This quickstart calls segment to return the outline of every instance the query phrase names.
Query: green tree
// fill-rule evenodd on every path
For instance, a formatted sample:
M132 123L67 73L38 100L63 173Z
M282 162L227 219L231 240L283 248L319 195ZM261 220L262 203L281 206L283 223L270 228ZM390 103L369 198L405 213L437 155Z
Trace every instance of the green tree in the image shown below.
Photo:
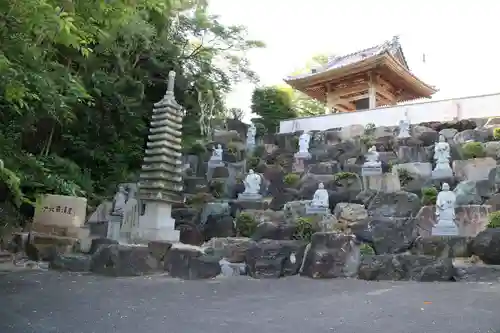
M253 113L261 117L255 120L263 125L264 125L268 132L269 133L275 133L281 120L293 118L297 116L296 110L294 108L292 102L292 98L290 89L285 89L281 87L273 86L268 87L258 88L254 90L252 97L252 103L251 108Z
M293 105L296 110L298 116L312 116L324 114L326 113L326 107L325 103L312 98L305 94L297 90L293 90L292 95L292 101ZM311 71L311 69L320 66L324 66L328 63L329 55L325 54L316 54L308 61L304 67L294 72L293 75L303 74Z
M200 119L210 122L225 111L223 97L235 83L245 80L256 81L258 76L249 68L245 54L250 49L264 46L260 41L247 40L245 28L241 26L227 26L220 23L217 17L209 14L205 0L141 0L120 2L106 1L0 0L1 23L0 28L0 73L3 79L0 83L0 147L5 166L18 176L24 195L33 196L39 192L78 195L87 195L91 200L110 194L118 182L133 180L140 167L152 104L160 99L165 91L168 72L174 69L177 73L175 92L178 102L186 108L183 132L184 143L189 145L202 137Z

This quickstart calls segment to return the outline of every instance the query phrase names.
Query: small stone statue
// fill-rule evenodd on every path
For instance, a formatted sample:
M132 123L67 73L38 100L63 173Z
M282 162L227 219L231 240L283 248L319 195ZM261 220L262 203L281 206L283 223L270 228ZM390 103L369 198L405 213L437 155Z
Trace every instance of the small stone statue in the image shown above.
M442 135L440 135L439 140L435 145L434 152L434 158L436 165L432 173L432 178L436 179L443 178L449 178L453 176L453 172L450 166L450 145L446 141L445 137Z
M224 165L222 161L223 157L223 150L220 144L218 144L217 147L214 148L212 152L212 155L208 163L209 167L215 167L222 166Z
M255 174L253 170L251 169L250 168L249 172L244 181L245 189L244 193L247 194L258 194L260 190L261 178L259 175Z
M298 144L299 146L299 150L295 155L295 157L300 158L310 158L309 148L311 137L311 136L308 132L304 132L304 133L300 135Z
M126 204L127 198L127 192L124 187L125 186L119 186L118 189L117 193L115 195L113 200L113 204L112 208L111 215L122 215Z
M382 173L382 165L380 161L379 160L379 154L376 149L376 146L372 146L368 151L366 155L365 156L366 160L364 164L362 166L362 176L368 176L381 175Z
M379 154L377 151L376 146L372 146L368 151L369 152L365 155L366 161L364 164L366 166L380 166L381 164L381 162L379 160Z
M398 138L406 138L411 137L410 132L410 121L408 117L408 111L406 111L405 114L405 119L399 121L399 131Z
M329 207L329 196L328 191L324 188L324 184L320 183L317 190L315 191L312 202L311 201L311 206L316 207Z
M255 135L256 137L256 128L254 124L252 123L251 123L247 131L246 144L247 148L251 149L252 148L255 146L256 142Z
M455 211L456 197L454 192L450 191L450 187L447 183L443 183L442 187L442 191L438 194L436 202L436 214L437 224L433 227L432 231L432 235L458 235L458 229L455 223Z

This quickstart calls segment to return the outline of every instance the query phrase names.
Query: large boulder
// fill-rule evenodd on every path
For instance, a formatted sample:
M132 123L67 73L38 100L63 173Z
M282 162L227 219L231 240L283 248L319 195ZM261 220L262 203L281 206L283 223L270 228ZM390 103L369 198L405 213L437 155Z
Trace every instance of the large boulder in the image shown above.
M376 218L408 218L416 216L421 207L421 203L419 197L413 193L401 191L390 193L386 193L374 191L362 191L357 197L367 208L369 216Z
M246 252L246 261L248 274L255 278L276 278L298 274L303 258L306 246L305 242L293 240L262 240L252 245Z
M411 249L412 254L432 256L441 258L470 257L471 255L470 248L471 238L462 236L432 236L428 237L420 237L416 240Z
M164 264L164 270L169 273L171 277L179 278L188 280L197 279L207 279L217 277L221 272L221 268L219 263L220 259L215 256L205 254L202 248L198 247L181 244L176 244L170 249L165 257Z
M309 248L306 252L304 263L301 274L313 278L327 278L350 277L355 275L358 267L360 255L360 249L359 244L355 241L353 236L331 232L318 232L313 235Z
M96 253L92 255L90 268L93 273L116 277L125 276L137 276L155 273L159 271L159 262L151 255L147 246L137 245L121 245L114 244L100 247Z
M358 274L358 278L365 280L412 280L425 282L440 281L453 281L456 275L456 271L451 258L439 258L431 256L394 254L385 254L383 255L371 255L362 257L359 267Z
M494 265L500 265L500 228L489 228L479 233L473 240L471 245L471 249L472 253L480 258L484 263Z
M226 237L224 238L213 238L202 245L204 252L208 255L214 256L220 259L224 259L223 258L232 263L241 263L245 262L245 258L247 250L256 244L252 239L244 237Z

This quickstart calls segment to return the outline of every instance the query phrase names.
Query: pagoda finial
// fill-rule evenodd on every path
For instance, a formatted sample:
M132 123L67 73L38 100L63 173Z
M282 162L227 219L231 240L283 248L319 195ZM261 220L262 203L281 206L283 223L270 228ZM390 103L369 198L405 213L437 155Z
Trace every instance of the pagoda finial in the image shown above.
M168 81L166 95L174 95L174 88L176 72L174 71L170 71L168 75Z

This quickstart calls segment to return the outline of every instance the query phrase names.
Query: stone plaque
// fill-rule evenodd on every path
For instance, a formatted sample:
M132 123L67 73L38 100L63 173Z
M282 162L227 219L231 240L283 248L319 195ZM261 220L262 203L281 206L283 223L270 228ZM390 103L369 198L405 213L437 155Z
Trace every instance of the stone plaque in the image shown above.
M208 162L208 166L209 168L224 167L224 163L220 160L209 160Z
M362 166L362 176L368 176L381 175L382 173L382 166Z
M432 179L445 179L452 178L453 176L453 172L451 168L442 168L440 169L434 169L432 172Z
M295 153L294 157L300 159L309 159L311 158L311 154L308 152L299 152Z
M56 225L62 227L79 227L83 226L86 218L87 199L82 197L76 197L57 195L44 195L36 205L33 221L34 224Z

